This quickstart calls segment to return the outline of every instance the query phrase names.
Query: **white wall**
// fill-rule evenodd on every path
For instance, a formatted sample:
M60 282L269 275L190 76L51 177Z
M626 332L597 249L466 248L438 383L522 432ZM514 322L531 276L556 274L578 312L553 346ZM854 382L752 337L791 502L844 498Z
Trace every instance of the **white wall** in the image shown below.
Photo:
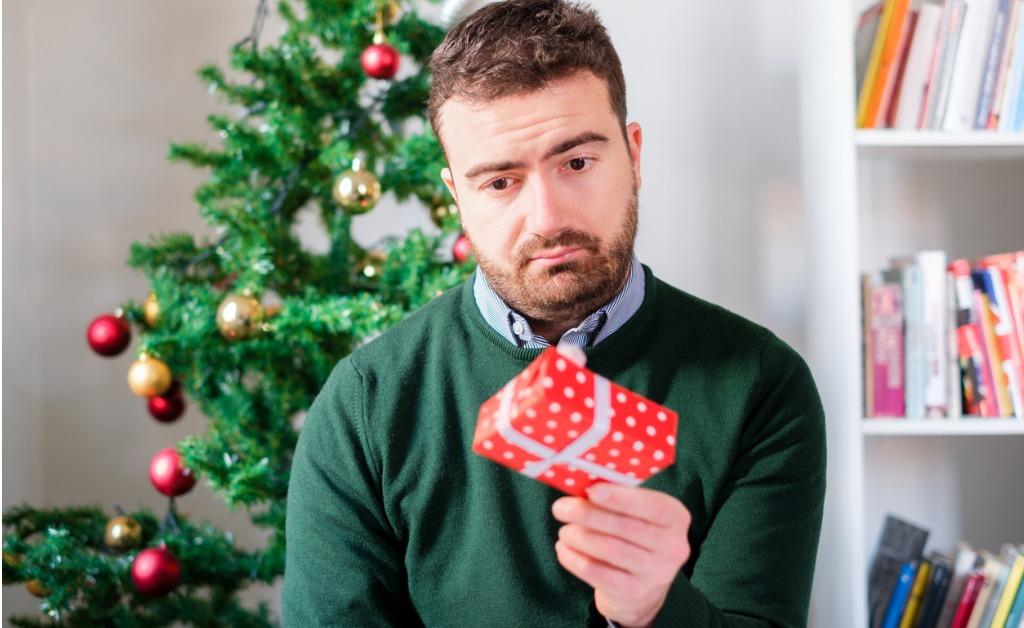
M3 506L26 500L38 505L120 502L127 507L146 505L161 513L165 503L149 485L145 469L153 452L203 428L203 418L193 410L171 427L155 423L124 383L132 352L108 360L90 352L83 338L88 321L128 297L143 299L148 288L142 276L124 267L130 242L165 230L207 233L191 196L204 174L165 160L168 141L215 140L205 123L207 113L226 110L195 77L195 70L207 60L223 64L228 47L248 32L255 1L179 0L175 2L8 0L4 7L4 78L3 357L6 370L3 386ZM625 65L630 117L645 128L638 256L668 282L755 319L801 347L804 297L799 206L797 138L797 25L791 18L797 2L685 3L663 0L640 3L600 0L592 3L603 16ZM230 513L206 487L198 487L180 503L184 511L235 531L243 544L255 546L262 542L241 513ZM356 236L370 243L390 226L429 225L424 210L414 205L398 207L388 199L355 225ZM31 609L35 601L17 586L4 588L4 614ZM276 590L257 593L276 601Z

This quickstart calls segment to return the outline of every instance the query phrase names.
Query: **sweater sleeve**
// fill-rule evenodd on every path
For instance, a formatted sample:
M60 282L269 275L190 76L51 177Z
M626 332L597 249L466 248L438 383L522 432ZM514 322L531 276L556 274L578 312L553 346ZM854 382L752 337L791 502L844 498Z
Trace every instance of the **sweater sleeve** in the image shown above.
M373 462L365 431L365 405L362 378L349 359L339 362L309 410L301 430L293 460L287 502L286 537L287 550L282 599L284 626L407 626L420 624L410 601L402 555L382 505L379 468Z
M696 559L690 579L680 571L654 624L658 627L704 627L805 626L824 506L826 451L824 414L815 384L803 358L772 334L762 350L760 380L753 390L735 458L718 507Z

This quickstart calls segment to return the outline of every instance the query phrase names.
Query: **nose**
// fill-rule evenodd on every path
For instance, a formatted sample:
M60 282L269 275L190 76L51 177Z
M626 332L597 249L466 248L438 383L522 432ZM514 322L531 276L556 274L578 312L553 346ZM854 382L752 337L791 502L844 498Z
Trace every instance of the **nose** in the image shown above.
M526 227L529 232L536 236L543 238L551 238L570 225L570 219L565 200L561 197L556 184L546 177L538 176L532 182L532 189L529 198L530 205L526 220Z

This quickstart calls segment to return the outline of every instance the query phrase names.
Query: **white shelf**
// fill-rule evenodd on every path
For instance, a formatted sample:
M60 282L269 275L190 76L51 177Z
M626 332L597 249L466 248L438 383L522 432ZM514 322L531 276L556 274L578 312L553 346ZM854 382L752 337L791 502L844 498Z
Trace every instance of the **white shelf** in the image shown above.
M953 133L938 131L859 130L854 133L855 143L861 156L909 159L947 159L951 158L1010 159L1024 158L1024 133L1018 132L1009 133L988 131Z
M862 419L861 430L865 436L965 436L988 435L1024 435L1024 420L1017 419L971 418L945 420L941 419L872 418Z

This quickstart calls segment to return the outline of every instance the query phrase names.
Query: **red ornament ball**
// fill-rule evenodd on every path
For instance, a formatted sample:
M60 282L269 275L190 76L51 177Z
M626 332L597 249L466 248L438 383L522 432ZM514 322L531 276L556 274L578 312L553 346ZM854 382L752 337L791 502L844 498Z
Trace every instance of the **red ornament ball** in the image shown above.
M400 56L396 49L385 43L375 43L366 48L361 55L362 66L367 75L379 79L392 79L398 72Z
M135 587L143 595L152 597L163 596L175 588L181 580L181 564L171 551L164 547L142 549L131 564L131 576Z
M87 341L91 348L99 355L109 357L120 354L129 344L131 337L131 329L129 323L123 318L110 314L106 314L98 317L91 322L87 330Z
M465 263L472 255L470 243L468 238L465 234L461 234L455 241L452 247L453 258L459 263Z
M185 402L180 390L180 384L175 380L169 390L162 395L155 396L148 399L147 406L149 412L153 418L161 422L172 422L179 418L184 412L185 408Z
M159 492L170 497L179 496L189 491L195 485L195 478L190 469L184 466L181 456L172 446L160 451L152 458L149 469L149 473L152 484Z

